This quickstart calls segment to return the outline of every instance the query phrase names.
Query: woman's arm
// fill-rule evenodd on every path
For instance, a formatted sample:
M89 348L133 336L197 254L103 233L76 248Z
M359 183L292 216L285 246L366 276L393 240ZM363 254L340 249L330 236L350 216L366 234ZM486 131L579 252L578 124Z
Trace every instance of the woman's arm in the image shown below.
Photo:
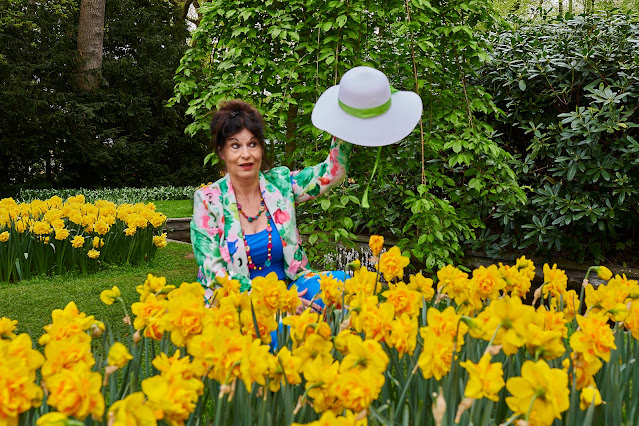
M198 266L198 281L206 288L214 288L216 275L229 275L229 279L238 280L242 288L250 287L250 279L245 276L229 272L230 255L224 239L223 219L223 209L220 190L216 188L207 187L195 192L194 201L193 217L190 226L190 232L194 255Z
M325 161L317 165L305 168L299 171L295 171L291 173L291 182L296 204L315 198L321 195L334 185L338 184L345 178L348 167L349 158L353 145L349 143L339 140L334 137L332 141L328 157Z

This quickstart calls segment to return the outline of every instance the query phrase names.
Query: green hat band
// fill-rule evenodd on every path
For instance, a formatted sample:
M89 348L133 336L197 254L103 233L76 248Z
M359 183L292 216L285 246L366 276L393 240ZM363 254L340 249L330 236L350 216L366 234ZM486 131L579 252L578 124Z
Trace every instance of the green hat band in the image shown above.
M348 114L355 117L360 118L370 118L375 117L381 115L390 109L391 105L391 98L389 98L387 102L379 106L370 108L354 108L347 105L338 99L338 103L341 109ZM390 88L391 94L399 92L391 86Z

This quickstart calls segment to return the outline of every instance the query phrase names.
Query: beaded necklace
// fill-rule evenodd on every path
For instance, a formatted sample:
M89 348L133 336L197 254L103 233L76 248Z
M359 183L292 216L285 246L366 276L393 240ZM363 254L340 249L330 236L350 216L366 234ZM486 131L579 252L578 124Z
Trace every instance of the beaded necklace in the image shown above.
M250 254L250 248L246 239L243 231L242 236L243 239L248 260L248 265L249 269L261 270L271 265L272 253L272 237L271 216L270 211L266 210L267 225L266 229L268 233L267 254L267 259L263 266L257 266L253 263L252 258Z
M265 205L264 201L263 196L261 196L260 209L259 207L258 213L254 216L248 216L243 210L241 204L237 201L237 205L239 212L249 221L247 222L252 222L260 217L262 213L265 209Z

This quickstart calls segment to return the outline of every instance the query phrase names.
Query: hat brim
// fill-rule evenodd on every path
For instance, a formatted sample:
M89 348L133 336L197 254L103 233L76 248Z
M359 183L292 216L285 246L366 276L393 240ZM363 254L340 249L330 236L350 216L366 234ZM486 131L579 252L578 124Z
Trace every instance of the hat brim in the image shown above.
M372 147L377 146L383 146L395 143L403 139L410 134L417 124L422 114L422 100L416 93L407 91L396 92L391 95L391 106L388 111L378 116L369 118L360 118L352 116L341 109L338 103L339 84L328 89L320 97L313 108L311 120L314 126L329 133L338 138L353 144Z

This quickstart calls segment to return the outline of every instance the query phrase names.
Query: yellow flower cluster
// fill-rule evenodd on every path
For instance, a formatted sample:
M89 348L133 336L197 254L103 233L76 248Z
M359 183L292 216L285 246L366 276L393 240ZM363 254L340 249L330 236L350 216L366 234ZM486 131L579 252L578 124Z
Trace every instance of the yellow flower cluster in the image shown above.
M601 268L596 272L610 280L597 288L585 286L585 313L575 292L566 290L564 271L544 264L544 280L537 293L541 296L548 289L539 306L524 303L534 277L535 265L523 256L512 266L502 264L479 267L467 273L449 264L432 277L417 273L404 277L405 258L396 246L380 254L375 272L359 266L344 283L324 274L320 276L321 296L328 308L318 313L310 308L299 312L300 301L296 286L290 288L273 273L253 280L251 292L241 292L239 283L224 275L217 276L213 295L206 301L204 288L197 282L168 286L165 278L151 275L136 289L141 298L132 305L134 335L132 348L118 342L111 344L107 355L99 366L91 353L91 335L99 335L104 326L69 303L63 310L56 309L39 342L44 346L44 357L32 349L28 335L16 335L16 321L0 317L0 384L12 391L0 394L0 416L12 419L41 403L42 389L35 384L38 368L51 406L59 411L40 418L38 425L55 424L66 419L106 416L110 425L169 423L182 426L202 402L206 380L217 381L217 404L233 399L238 391L267 400L276 392L286 394L298 386L297 411L310 404L320 419L310 424L365 425L373 404L383 395L391 395L401 387L383 390L400 382L393 375L445 384L447 375L455 374L455 386L464 385L464 400L458 405L457 418L484 399L507 404L511 424L550 425L570 409L584 409L604 403L595 376L610 359L619 341L614 333L627 329L627 336L639 334L639 283L624 276L613 276ZM140 365L143 337L162 342L145 342L160 348L172 343L178 349L149 357L157 374L145 376L134 392L124 393L105 410L104 386L118 381L109 374L128 365ZM119 287L104 290L99 297L108 305L121 298ZM441 400L442 391L432 409L436 420L448 401ZM290 339L271 346L272 332ZM569 322L577 325L566 346ZM98 371L105 367L104 383ZM377 281L386 272L385 284Z
M44 351L46 359L41 370L43 378L48 394L48 404L66 416L72 416L81 420L91 415L96 419L103 415L105 404L104 398L101 392L102 384L101 374L92 370L95 360L91 353L91 337L86 332L93 327L104 330L104 325L93 317L79 311L74 302L70 302L64 309L55 309L52 313L52 323L44 327L46 333L40 337L39 343L45 345Z
M33 349L32 340L28 334L12 335L13 327L10 327L8 332L3 333L11 339L0 338L0 390L0 423L7 424L18 424L19 415L34 407L40 406L43 396L42 389L35 383L36 377L36 370L44 363L44 358L41 353ZM1 318L3 322L9 319Z
M109 201L99 200L94 203L87 203L82 195L70 197L65 201L58 197L53 197L47 200L35 200L29 203L18 203L10 198L0 199L0 244L6 244L18 247L26 240L32 239L41 244L29 244L30 250L29 256L46 257L35 262L19 265L22 275L28 272L24 270L32 264L47 265L45 270L36 271L40 273L61 272L77 267L70 262L86 262L80 258L79 253L96 263L98 258L103 262L131 260L127 255L131 242L125 240L125 236L134 237L141 230L145 230L138 238L159 248L166 246L166 234L162 234L162 228L166 221L166 215L156 211L155 205L142 203L117 205ZM0 279L8 280L11 275L18 276L11 270L3 271L7 263L3 262L0 266ZM151 257L145 252L134 255L142 259ZM13 269L15 262L9 262L9 267ZM136 244L145 248L147 244ZM21 258L17 257L18 262L22 262ZM108 255L104 257L105 250Z

